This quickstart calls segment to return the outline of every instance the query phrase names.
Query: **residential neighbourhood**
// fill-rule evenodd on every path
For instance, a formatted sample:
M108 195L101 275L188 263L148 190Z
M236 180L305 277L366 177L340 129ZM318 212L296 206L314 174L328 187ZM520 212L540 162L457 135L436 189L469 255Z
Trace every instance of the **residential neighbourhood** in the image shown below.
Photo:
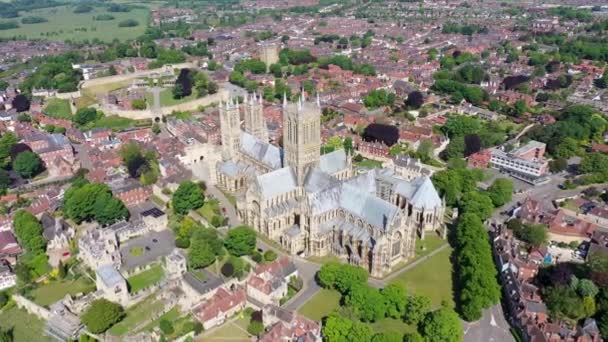
M608 5L596 0L507 1L391 1L321 0L165 1L143 2L106 1L6 0L0 8L0 341L354 341L459 341L600 342L608 335L608 185Z

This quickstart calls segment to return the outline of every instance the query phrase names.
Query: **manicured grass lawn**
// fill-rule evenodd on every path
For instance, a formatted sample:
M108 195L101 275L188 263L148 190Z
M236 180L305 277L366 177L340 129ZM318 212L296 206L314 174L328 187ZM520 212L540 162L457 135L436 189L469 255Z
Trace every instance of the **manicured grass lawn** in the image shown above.
M125 13L108 13L105 7L94 7L94 11L79 14L73 13L73 6L61 6L59 7L31 10L21 16L31 15L46 18L48 22L33 24L21 24L21 18L9 19L1 19L0 22L8 22L15 21L19 23L19 28L0 31L0 37L25 36L29 39L40 39L56 41L63 41L67 39L78 41L97 39L107 42L117 39L122 40L133 39L143 34L147 24L149 13L148 8L137 8ZM139 25L135 27L118 27L119 22L132 18L138 21ZM94 21L93 17L101 14L110 14L116 19L109 21Z
M120 322L112 327L109 331L110 334L117 336L121 336L127 333L143 322L149 319L154 314L162 309L164 305L162 301L156 301L153 294L145 300L130 308L126 312L126 317Z
M341 297L340 293L334 290L322 289L314 296L303 306L299 309L299 313L313 320L317 321L328 315L340 306L340 301Z
M370 159L364 158L363 159L361 162L355 162L355 165L362 168L366 168L370 169L375 168L382 167L382 162Z
M73 295L79 293L86 293L94 291L96 287L94 283L85 277L82 277L76 280L66 281L55 281L40 287L32 291L32 295L36 303L43 306L49 306L52 304L65 297L66 293Z
M47 115L55 118L64 119L71 119L72 117L69 100L63 99L53 98L48 101L47 106L43 109L43 113Z
M157 265L150 268L150 269L131 277L127 279L128 286L131 293L135 293L141 290L159 282L164 276L164 272L161 265Z
M111 129L114 131L119 131L127 129L136 126L136 121L128 118L116 116L105 116L98 120L93 124L93 128L106 128Z
M15 342L20 341L32 341L48 342L55 341L43 334L45 322L33 315L27 313L24 309L20 309L15 306L10 308L5 308L0 314L0 328L5 329L12 329L13 339Z
M447 248L437 254L421 263L415 267L403 273L391 282L404 285L410 293L426 296L430 298L434 307L439 307L442 301L446 301L450 306L454 306L453 300L452 281L452 268L450 260L451 248Z

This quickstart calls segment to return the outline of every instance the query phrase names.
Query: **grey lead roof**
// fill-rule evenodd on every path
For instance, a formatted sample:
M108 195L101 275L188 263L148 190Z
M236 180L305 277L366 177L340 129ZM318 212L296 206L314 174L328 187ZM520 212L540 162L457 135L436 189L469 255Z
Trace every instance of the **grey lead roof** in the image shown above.
M107 287L112 287L121 283L125 280L120 274L114 267L113 265L103 265L98 268L96 272L103 282Z
M340 149L320 156L320 161L319 168L324 172L329 174L333 174L339 171L343 170L347 168L347 158L346 153L344 149Z
M262 175L257 176L257 182L264 198L269 198L297 189L297 183L292 170L289 166L284 168L278 169Z
M386 229L395 216L398 214L398 208L392 204L379 198L362 191L352 185L345 183L342 187L342 193L340 199L340 207L341 207L352 214L363 219L372 225L384 229Z
M281 168L282 163L281 160L281 152L279 148L266 142L261 141L254 136L248 133L243 131L240 137L240 151L245 154L261 162L274 170Z

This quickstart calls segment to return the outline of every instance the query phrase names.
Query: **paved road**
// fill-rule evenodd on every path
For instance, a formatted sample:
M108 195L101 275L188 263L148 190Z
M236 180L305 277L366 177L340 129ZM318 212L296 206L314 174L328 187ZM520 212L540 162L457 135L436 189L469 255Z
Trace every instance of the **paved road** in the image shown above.
M239 219L235 208L232 204L227 198L221 190L212 185L207 185L207 192L220 201L221 207L226 209L226 213L223 214L228 218L229 226L233 227L241 224L240 219Z
M484 311L483 317L479 321L470 323L463 322L464 335L463 342L509 342L516 341L509 331L510 327L506 320L505 320L501 305L499 304Z
M154 103L152 104L151 105L152 112L157 114L162 112L161 111L161 105L160 94L164 89L165 88L157 87L151 87L153 88L149 88L149 90L153 95L153 99Z

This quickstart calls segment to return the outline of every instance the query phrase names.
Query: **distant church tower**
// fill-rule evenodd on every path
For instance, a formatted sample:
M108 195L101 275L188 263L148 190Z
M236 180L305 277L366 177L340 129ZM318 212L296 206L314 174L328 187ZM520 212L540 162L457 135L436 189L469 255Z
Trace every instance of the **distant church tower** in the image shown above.
M307 102L303 95L296 103L287 103L285 96L283 100L283 130L284 162L285 166L290 166L294 171L296 175L298 184L302 185L305 177L309 169L319 166L321 139L320 134L321 128L320 123L321 113L321 109L318 97L316 103L312 102Z
M245 98L244 126L244 130L264 142L268 142L268 131L263 114L263 105L261 96L258 98L254 92L250 98L248 94Z
M240 137L241 133L240 124L240 110L238 100L235 103L231 97L228 102L224 103L220 102L219 110L220 114L221 144L222 142L222 155L225 160L236 158L240 143Z

